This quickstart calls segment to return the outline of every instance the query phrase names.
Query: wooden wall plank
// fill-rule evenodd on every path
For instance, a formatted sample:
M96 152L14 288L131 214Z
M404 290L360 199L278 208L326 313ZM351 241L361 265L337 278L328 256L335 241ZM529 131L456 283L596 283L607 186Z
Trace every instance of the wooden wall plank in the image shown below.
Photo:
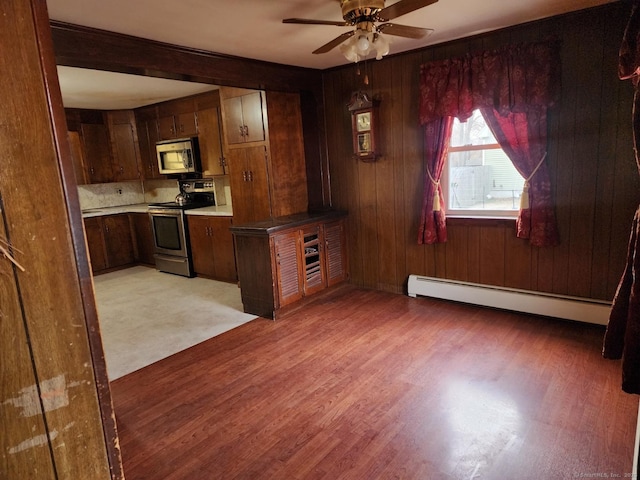
M400 251L405 251L404 266L403 270L409 274L430 275L435 274L432 269L433 247L417 245L419 219L422 207L422 194L425 171L423 159L424 153L424 146L422 140L422 130L418 122L418 108L416 100L419 90L419 67L423 60L422 52L399 56L401 62L402 82L398 94L401 100L401 112L403 128L402 137L402 162L404 166L404 175L399 181L403 182L404 202L403 214L404 234L400 244Z
M630 118L618 120L618 110L613 108L605 108L609 105L618 105L622 82L618 82L617 88L601 88L599 103L600 110L599 155L602 161L598 163L596 172L597 180L597 186L594 222L593 257L590 284L591 288L590 296L596 298L611 298L613 291L609 288L610 268L618 271L618 277L623 270L616 270L616 265L611 265L611 259L609 255L612 243L612 234L613 222L611 213L613 209L615 166L613 162L616 157L616 133L618 128L624 128L631 129ZM608 85L617 73L620 40L612 36L603 35L602 76L602 85ZM608 21L606 25L600 25L605 28L611 28ZM617 29L625 28L622 24L618 24ZM619 17L618 22L625 21Z
M371 62L371 73L369 79L373 98L380 100L379 115L379 120L381 124L390 126L380 130L378 147L382 156L375 161L376 179L375 177L377 232L378 241L377 284L376 289L400 293L399 287L403 282L396 277L397 253L397 246L395 239L397 215L402 213L395 209L396 162L399 157L396 150L397 146L400 142L402 131L402 123L393 121L398 111L396 93L393 89L393 62Z
M576 38L576 50L573 57L579 60L573 63L572 83L576 91L574 130L574 138L572 151L571 188L571 231L569 239L570 247L568 275L568 295L590 297L590 287L594 233L594 219L596 200L596 187L600 132L598 119L600 114L600 103L593 100L599 98L602 90L602 48L603 16L592 18L587 15L576 15L571 26L571 32ZM584 35L584 31L590 31L591 35Z
M505 256L505 227L498 225L484 227L478 227L480 238L480 258L479 283L491 285L504 286Z

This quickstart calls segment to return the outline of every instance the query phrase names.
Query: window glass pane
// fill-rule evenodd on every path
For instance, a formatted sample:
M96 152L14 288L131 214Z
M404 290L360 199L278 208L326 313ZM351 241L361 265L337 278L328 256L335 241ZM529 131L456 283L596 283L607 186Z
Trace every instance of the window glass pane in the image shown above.
M479 110L475 110L470 118L462 124L458 119L454 119L454 123L450 145L454 147L469 145L481 145L496 144L497 142L487 125Z
M491 133L479 111L475 111L473 117L467 123L454 122L451 145L467 146L471 148L459 148L449 154L445 174L444 191L449 213L454 214L468 214L472 216L487 216L516 215L518 211L524 180L502 149L496 147L497 142ZM481 147L485 145L490 145L489 149Z

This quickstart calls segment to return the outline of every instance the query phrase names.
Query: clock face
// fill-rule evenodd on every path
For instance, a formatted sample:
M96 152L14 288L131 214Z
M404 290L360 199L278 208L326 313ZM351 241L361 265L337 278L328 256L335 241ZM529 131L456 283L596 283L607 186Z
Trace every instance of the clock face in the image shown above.
M363 112L365 113L360 113L356 115L356 122L358 132L370 130L371 126L371 112Z

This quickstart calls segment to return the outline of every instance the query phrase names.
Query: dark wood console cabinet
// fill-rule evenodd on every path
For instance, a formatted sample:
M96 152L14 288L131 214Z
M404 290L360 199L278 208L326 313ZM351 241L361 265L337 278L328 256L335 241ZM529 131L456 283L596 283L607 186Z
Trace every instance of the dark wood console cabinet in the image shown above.
M244 312L276 319L280 309L323 290L348 278L348 272L346 255L345 212L327 212L320 214L297 214L274 219L231 227L236 246L236 256Z

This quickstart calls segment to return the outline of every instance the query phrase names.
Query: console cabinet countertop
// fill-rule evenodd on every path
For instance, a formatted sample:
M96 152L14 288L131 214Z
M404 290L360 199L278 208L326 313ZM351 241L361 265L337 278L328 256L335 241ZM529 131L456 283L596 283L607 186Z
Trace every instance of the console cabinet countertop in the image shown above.
M348 265L346 253L346 212L332 211L315 214L302 213L230 227L235 239L237 266L244 312L275 319L285 312L284 308L296 303L348 278Z

